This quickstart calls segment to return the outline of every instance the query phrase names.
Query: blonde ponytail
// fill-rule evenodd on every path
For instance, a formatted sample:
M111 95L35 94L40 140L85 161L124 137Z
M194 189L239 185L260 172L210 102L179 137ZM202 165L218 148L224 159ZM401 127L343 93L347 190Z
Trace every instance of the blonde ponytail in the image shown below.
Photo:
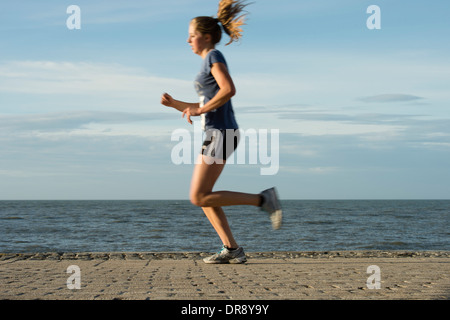
M245 24L244 21L245 13L242 13L247 4L245 4L243 0L221 0L219 4L219 10L218 8L217 19L209 16L200 16L195 18L191 21L194 25L197 31L203 34L210 34L212 38L212 42L215 44L219 43L221 39L222 33L219 23L222 24L223 29L230 37L230 41L225 45L228 45L235 41L238 41L242 36L242 31L241 26Z
M238 41L242 36L242 31L241 26L245 24L244 22L246 14L244 12L242 15L243 10L247 5L241 0L221 0L219 4L219 10L218 8L217 18L222 25L224 30L230 37L230 41L225 45L228 45L235 41Z

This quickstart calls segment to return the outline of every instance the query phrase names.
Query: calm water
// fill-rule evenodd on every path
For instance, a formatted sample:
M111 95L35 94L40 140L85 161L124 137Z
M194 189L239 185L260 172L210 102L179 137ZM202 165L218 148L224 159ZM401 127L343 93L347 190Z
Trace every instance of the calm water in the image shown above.
M0 252L59 252L150 251L214 251L220 248L221 242L200 209L195 207L188 201L0 201ZM406 201L395 200L357 201L344 200L340 201L307 201L293 200L282 202L284 213L284 225L281 230L273 231L267 215L253 207L225 207L233 231L239 243L249 252L262 251L310 251L345 250L450 250L450 200Z

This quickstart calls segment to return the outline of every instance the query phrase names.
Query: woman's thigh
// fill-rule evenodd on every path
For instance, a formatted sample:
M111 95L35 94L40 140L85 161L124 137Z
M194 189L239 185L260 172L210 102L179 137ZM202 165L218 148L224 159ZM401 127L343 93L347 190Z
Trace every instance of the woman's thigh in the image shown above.
M200 154L201 160L197 161L192 176L190 193L191 199L204 195L211 193L213 188L223 169L225 165L225 161L222 163L211 163L210 159L205 156Z

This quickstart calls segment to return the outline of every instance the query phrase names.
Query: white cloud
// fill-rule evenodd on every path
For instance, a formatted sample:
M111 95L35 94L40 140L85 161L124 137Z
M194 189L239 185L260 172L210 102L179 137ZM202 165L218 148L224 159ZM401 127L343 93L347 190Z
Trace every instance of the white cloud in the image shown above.
M6 94L47 96L47 104L52 105L61 110L79 109L116 110L159 112L164 109L159 103L160 95L167 90L183 96L193 97L193 85L191 81L153 76L144 70L126 67L116 64L108 64L84 62L27 61L11 61L0 64L0 91ZM48 110L49 106L42 104L36 104L33 112L40 112ZM7 101L1 106L0 113L5 108L12 108ZM13 98L10 103L15 104Z
M70 112L62 112L34 114L12 115L0 115L0 130L6 130L10 132L27 131L41 131L45 132L66 131L70 131L76 129L85 129L92 126L99 125L107 126L137 124L144 122L167 120L173 117L167 113L140 113L118 112L81 111L80 111L74 111Z
M78 62L29 61L12 61L0 65L0 91L7 92L42 94L86 94L95 95L109 93L107 94L118 95L125 93L148 95L154 92L162 93L167 86L184 88L186 86L192 87L192 83L184 80L157 77L147 74L142 70L135 69L117 65L111 65L98 63Z
M366 97L359 98L361 99L358 100L370 103L379 103L400 102L406 102L424 99L423 97L420 97L408 94L380 94L382 95L378 95Z
M338 167L312 167L292 166L281 166L280 169L281 172L286 173L299 174L304 175L308 174L317 175L333 174L340 170Z

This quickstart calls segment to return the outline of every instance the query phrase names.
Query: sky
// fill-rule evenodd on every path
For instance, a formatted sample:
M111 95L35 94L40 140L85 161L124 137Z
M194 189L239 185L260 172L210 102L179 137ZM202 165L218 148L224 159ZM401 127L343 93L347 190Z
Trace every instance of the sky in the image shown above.
M248 17L240 42L225 47L226 38L216 47L225 55L237 92L232 101L239 126L243 130L278 132L279 169L272 175L261 175L262 162L227 165L215 189L256 193L276 185L281 199L450 199L450 44L448 40L450 3L446 0L419 1L355 0L256 0L247 7ZM177 143L171 136L177 130L194 131L178 111L160 105L160 96L165 91L181 101L198 102L193 81L201 66L201 58L193 53L186 42L189 22L194 16L216 15L218 1L208 0L50 1L0 1L0 200L143 199L188 199L193 164L175 164L170 156ZM80 8L80 29L69 29L67 23L73 14L66 9L73 4ZM380 29L368 29L367 20L375 13L366 9L372 5L378 5Z

